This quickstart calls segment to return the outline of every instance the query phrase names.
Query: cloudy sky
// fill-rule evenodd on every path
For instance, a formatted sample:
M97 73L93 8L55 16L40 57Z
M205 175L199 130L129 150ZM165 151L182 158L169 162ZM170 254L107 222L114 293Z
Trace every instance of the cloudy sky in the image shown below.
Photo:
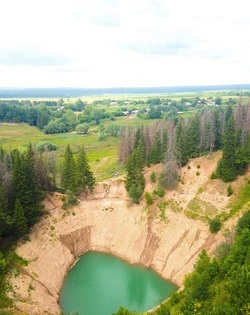
M0 87L132 87L230 84L250 84L250 14L247 0L228 1L223 0L92 0L10 0L1 2L0 35Z

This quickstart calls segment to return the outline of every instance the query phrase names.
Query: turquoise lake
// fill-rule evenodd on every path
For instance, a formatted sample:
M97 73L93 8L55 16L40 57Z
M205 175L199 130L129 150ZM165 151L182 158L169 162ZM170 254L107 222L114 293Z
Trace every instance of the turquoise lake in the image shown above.
M129 264L111 255L97 252L89 252L81 257L74 267L70 270L66 277L61 291L60 300L60 305L63 312L68 313L78 312L79 315L110 315L118 310L120 306L139 312L143 312L152 308L168 297L173 291L177 290L177 286L165 280L152 270Z

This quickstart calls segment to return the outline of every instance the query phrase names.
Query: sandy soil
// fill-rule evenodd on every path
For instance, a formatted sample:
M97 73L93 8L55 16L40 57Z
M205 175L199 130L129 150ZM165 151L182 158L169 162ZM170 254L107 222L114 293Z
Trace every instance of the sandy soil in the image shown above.
M21 242L17 250L18 254L29 260L28 266L22 269L20 275L11 279L14 291L10 294L14 297L17 309L32 314L59 314L60 310L58 302L61 288L65 276L79 256L90 250L111 253L133 264L140 264L146 267L151 267L164 277L181 286L185 276L191 272L198 255L204 247L211 255L220 242L224 241L223 230L232 228L236 219L227 222L222 231L215 235L210 234L207 222L190 219L187 215L199 213L199 217L212 216L221 211L227 211L228 205L233 197L227 197L226 191L228 184L224 184L218 180L209 180L210 176L215 167L221 154L217 153L210 156L193 159L187 166L182 169L182 181L177 190L167 192L163 198L155 200L153 205L148 209L143 201L138 205L132 205L127 195L122 178L113 178L97 185L93 194L85 198L81 198L78 205L66 211L61 208L62 204L60 193L48 196L44 202L48 213L31 231L29 241ZM158 165L145 170L146 184L146 191L151 192L155 189L155 185L150 182L149 178L152 171L160 172L162 165ZM168 202L165 212L165 218L163 221L158 205L162 201ZM246 180L242 177L232 185L236 191ZM196 174L198 169L200 175Z

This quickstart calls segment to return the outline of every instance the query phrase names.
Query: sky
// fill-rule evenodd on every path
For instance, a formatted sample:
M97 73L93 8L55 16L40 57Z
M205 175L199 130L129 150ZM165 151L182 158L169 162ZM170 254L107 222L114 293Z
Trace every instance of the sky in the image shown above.
M236 84L250 84L250 18L248 0L211 0L207 1L197 0L37 0L9 0L1 2L0 35L0 87L72 87L89 88L178 86Z

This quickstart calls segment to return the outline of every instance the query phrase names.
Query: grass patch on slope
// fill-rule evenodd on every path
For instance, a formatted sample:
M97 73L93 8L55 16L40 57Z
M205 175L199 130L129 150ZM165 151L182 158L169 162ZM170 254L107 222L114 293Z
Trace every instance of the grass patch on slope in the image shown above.
M186 212L186 214L190 217L194 219L199 219L205 221L216 214L217 212L217 208L212 204L208 202L202 200L197 197L194 197L189 203L187 207L188 209Z

